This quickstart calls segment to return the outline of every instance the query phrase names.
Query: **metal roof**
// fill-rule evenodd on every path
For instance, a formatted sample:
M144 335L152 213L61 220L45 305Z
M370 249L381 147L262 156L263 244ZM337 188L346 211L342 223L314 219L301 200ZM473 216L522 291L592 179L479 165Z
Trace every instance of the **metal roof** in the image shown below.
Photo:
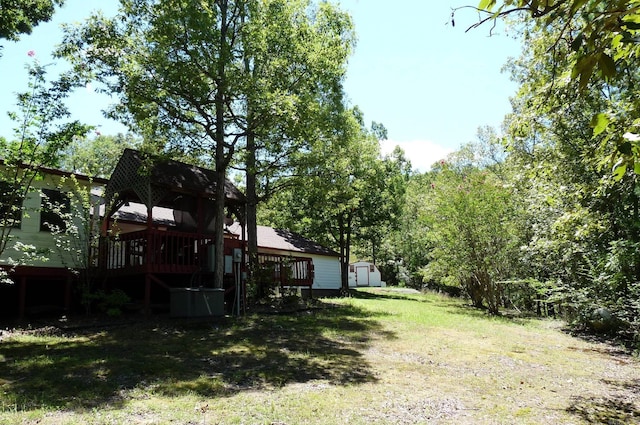
M311 254L315 254L331 256L340 256L337 252L294 232L284 229L278 229L266 226L257 226L257 241L260 248L304 253ZM230 232L240 236L242 229L239 223L236 222L228 228Z

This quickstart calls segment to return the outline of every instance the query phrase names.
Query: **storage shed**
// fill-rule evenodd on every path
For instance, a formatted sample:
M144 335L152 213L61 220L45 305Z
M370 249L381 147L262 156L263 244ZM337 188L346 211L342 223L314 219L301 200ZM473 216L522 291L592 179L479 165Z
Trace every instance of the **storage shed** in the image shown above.
M364 261L349 264L349 287L385 287L386 283L381 278L380 270L372 263Z

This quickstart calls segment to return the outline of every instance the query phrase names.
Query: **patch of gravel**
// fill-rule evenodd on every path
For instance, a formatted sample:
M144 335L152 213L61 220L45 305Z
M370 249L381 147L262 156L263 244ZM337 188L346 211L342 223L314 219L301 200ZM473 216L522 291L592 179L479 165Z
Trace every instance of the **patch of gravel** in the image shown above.
M365 418L373 423L378 423L406 425L416 424L435 423L466 415L467 410L461 401L453 398L444 398L440 399L430 398L421 398L413 400L403 399L394 399L386 400L371 408L362 408L360 413L361 417Z
M385 287L383 288L377 288L373 291L376 292L386 292L393 293L412 294L418 294L422 293L418 290L410 288L394 287Z

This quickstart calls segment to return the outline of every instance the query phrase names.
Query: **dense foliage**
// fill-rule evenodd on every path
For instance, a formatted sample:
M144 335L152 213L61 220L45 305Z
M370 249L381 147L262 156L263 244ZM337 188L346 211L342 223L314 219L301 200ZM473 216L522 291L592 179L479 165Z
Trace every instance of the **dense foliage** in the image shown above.
M452 284L459 284L477 307L487 306L489 312L496 314L503 302L504 282L516 268L512 264L517 261L518 241L515 223L512 219L516 212L510 188L505 186L501 180L486 170L470 169L456 169L444 162L441 169L435 172L431 185L429 199L421 213L421 218L428 223L430 240L432 248L429 254L431 260L425 269L425 278L430 280L439 279Z
M64 0L42 0L20 1L2 0L0 3L0 38L17 41L22 34L30 34L33 27L38 25L41 22L46 22L50 20L55 10L56 6L60 7L64 4Z
M63 170L82 174L93 177L109 178L113 171L124 150L127 148L135 149L140 147L141 141L131 134L104 135L96 132L93 138L76 138L67 146L60 159L60 166Z
M333 248L340 253L342 285L343 290L348 290L348 266L353 247L358 247L373 257L385 231L397 223L405 189L406 161L399 151L392 157L381 159L376 131L365 128L361 113L356 109L347 109L336 117L334 130L323 133L313 145L296 171L295 184L277 194L264 209L263 219L274 226L288 228L309 236Z

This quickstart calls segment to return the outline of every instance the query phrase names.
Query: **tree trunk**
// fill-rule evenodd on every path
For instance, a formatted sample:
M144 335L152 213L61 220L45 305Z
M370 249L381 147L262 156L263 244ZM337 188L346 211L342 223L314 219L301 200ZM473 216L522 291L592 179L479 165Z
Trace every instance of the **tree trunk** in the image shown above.
M345 216L341 215L338 217L339 233L340 257L341 281L341 292L344 294L348 293L349 288L348 281L348 277L349 255L350 251L349 247L350 243L350 219L345 220Z
M216 111L216 137L215 156L216 174L215 225L215 235L214 239L215 255L214 288L223 288L224 270L224 218L226 171L225 140L225 121L224 112L226 107L225 103L226 89L226 74L227 29L227 0L221 0L219 3L221 20L220 33L220 56L218 60L217 74L217 88L214 100Z
M377 241L375 237L373 237L372 240L372 262L375 266L376 264L376 249Z
M255 152L255 138L254 134L250 132L247 136L247 147L246 164L247 168L246 175L246 196L247 200L246 215L246 219L247 233L249 269L249 273L248 277L250 282L256 284L255 279L253 279L254 273L257 269L258 263L257 221L256 163ZM258 293L262 294L262 289L259 287Z
M245 219L247 231L248 265L248 280L252 285L257 285L256 273L258 269L258 252L257 229L257 210L258 198L257 191L256 136L254 130L254 121L253 104L250 98L247 101L247 117L246 154L245 162L246 170L246 187L245 192L247 204L245 211L246 215ZM247 52L245 51L244 61L245 73L248 75L256 72L256 68L252 69L251 63L253 62L255 68L256 58L247 56ZM241 14L241 21L244 25L247 17L244 8ZM258 288L257 295L260 298L266 294L263 288Z

